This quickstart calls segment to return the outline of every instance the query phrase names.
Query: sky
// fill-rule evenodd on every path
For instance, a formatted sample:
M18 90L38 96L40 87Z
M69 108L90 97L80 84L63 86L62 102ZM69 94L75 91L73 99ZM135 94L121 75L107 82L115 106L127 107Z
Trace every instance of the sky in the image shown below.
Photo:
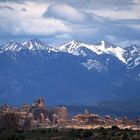
M15 40L19 42L23 42L32 39L36 38L46 42L47 43L53 45L60 44L71 40L75 40L87 43L92 43L104 40L108 41L122 47L125 47L134 44L140 45L140 0L0 0L0 44L4 44L8 41Z

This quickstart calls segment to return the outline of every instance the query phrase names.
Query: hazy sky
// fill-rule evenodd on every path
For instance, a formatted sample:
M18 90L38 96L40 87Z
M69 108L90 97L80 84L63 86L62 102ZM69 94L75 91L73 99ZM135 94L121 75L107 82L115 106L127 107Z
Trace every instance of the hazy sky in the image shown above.
M37 38L42 40L50 44L55 44L75 39L76 40L90 43L102 40L106 40L121 46L125 46L133 44L137 44L140 45L140 0L0 0L0 42L1 44L11 40L15 40L21 42L30 39Z

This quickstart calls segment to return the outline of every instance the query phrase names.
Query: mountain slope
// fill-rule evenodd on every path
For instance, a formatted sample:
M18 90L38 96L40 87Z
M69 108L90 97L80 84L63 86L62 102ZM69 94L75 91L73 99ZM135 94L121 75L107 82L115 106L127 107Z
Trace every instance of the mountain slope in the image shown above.
M13 51L17 52L20 51L24 49L28 49L26 47L19 43L15 41L10 41L12 42L9 42L1 47L1 52L4 51L8 51L15 52Z
M134 53L133 48L129 50L127 47L123 49L105 41L97 44L86 44L74 41L58 46L54 47L50 47L44 43L40 41L35 39L22 44L15 43L10 45L4 45L1 47L0 60L1 67L0 68L0 103L8 103L17 105L21 104L25 102L30 102L36 98L42 96L47 100L50 105L62 104L73 105L79 104L84 105L94 105L102 101L106 100L110 100L121 101L130 99L135 96L135 97L140 98L139 92L140 90L140 76L138 75L140 70L139 63L136 67L128 68L130 56L135 58L130 60L135 63L133 60L138 60L136 59L139 55L139 51L136 51L136 54Z
M140 48L139 47L135 45L131 45L131 46L125 48L127 53L127 64L128 68L132 69L133 68L139 65L140 63Z

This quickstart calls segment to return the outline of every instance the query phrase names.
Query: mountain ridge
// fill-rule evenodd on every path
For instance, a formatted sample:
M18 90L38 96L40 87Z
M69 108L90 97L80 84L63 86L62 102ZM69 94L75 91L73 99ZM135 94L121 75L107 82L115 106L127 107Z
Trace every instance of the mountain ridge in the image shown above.
M11 42L11 46L7 45L8 49L4 47L0 54L0 103L21 104L24 102L29 102L36 98L41 96L47 99L49 105L64 104L69 105L73 105L77 104L82 105L94 105L105 100L125 101L134 97L140 98L139 92L140 90L140 73L139 56L139 52L133 46L129 51L129 48L125 49L125 53L124 59L129 60L127 64L120 60L120 57L116 56L115 50L122 54L122 48L117 49L117 46L107 44L105 47L106 42L102 42L95 45L91 44L87 44L75 41L64 44L60 47L56 46L57 48L49 46L37 40L34 40L24 43L30 46L21 46L27 48L22 50L20 45L15 47L16 43L13 45ZM100 48L101 54L98 53ZM92 51L93 47L95 51ZM108 50L103 50L106 48ZM38 46L36 45L41 44Z
M44 42L41 41L37 39L33 39L23 43L19 43L15 41L12 41L5 44L0 47L1 50L0 53L7 51L14 51L18 52L22 50L26 50L35 51L35 50L42 51L46 51L50 52L50 51L54 52L67 53L77 56L81 56L85 57L86 56L91 56L90 59L92 58L94 52L94 56L97 55L101 55L108 54L114 56L127 66L127 67L131 69L136 66L140 64L140 49L137 45L133 45L123 48L120 47L108 42L109 41L103 41L91 44L85 44L85 43L74 40L64 43L61 45L55 46L53 47L48 45Z

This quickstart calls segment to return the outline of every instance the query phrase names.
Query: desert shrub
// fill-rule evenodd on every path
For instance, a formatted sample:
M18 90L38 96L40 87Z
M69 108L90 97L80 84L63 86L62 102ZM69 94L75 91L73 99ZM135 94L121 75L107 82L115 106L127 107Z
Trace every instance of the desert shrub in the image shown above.
M93 135L93 131L90 129L71 129L69 132L71 136L78 138L85 138L89 137Z
M33 129L33 130L30 131L33 133L37 132Z
M114 130L119 129L118 126L112 126L113 131Z
M48 132L46 133L51 133L51 130L53 129L49 128L45 130Z
M42 133L46 133L46 130L45 129L41 129L40 132L40 133L44 134Z
M81 131L81 129L71 129L69 132L69 134L73 137L79 137L79 135Z
M13 132L20 133L24 133L24 131L22 130L16 129L18 130L16 130Z
M91 137L93 134L92 130L88 129L84 130L82 130L80 134L81 138L84 138Z
M19 135L14 134L10 135L10 136L5 139L7 140L25 140L25 136L23 135Z
M52 128L51 131L51 133L58 133L60 131L56 128Z

